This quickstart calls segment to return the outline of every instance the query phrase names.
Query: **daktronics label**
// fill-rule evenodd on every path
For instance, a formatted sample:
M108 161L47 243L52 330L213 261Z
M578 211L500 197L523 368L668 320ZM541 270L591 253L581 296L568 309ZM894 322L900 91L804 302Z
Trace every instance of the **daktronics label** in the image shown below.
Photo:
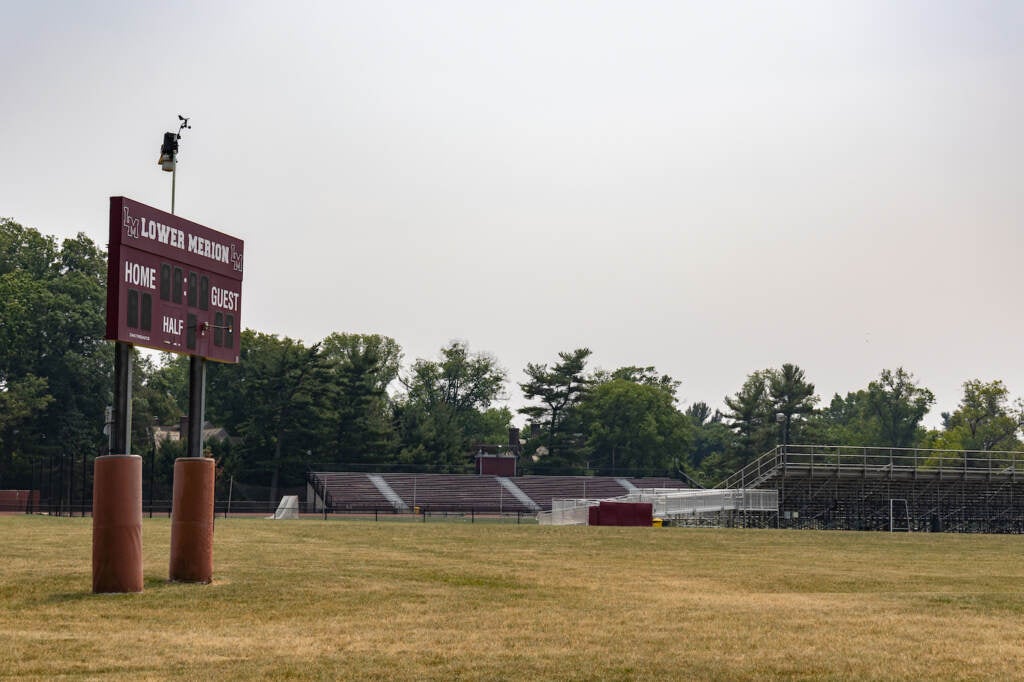
M241 287L243 272L244 244L242 240L123 197L112 197L110 201L110 239L108 257L107 337L160 350L204 357L220 362L238 362L241 322Z

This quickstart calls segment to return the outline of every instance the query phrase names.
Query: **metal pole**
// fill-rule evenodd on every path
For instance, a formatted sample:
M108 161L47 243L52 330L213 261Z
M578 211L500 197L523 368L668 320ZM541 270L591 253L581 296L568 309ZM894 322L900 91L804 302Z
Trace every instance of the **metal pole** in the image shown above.
M58 494L56 510L57 510L57 516L63 516L64 508L64 466L65 456L63 452L58 455L59 458L58 463Z
M113 438L113 454L130 454L131 446L132 368L132 345L118 340L115 345L113 424L111 425Z
M171 209L171 214L174 215L175 213L175 200L176 178L176 154L172 162L172 186Z
M81 499L80 497L81 511L81 516L85 518L86 496L87 464L87 450L83 449L82 464Z
M206 366L204 358L195 355L189 357L190 362L189 369L189 417L187 451L185 456L194 457L203 457L203 427L205 408L205 376Z
M152 435L151 452L151 461L149 487L149 517L152 518L153 512L153 499L154 489L155 471L156 455L157 453L156 438L155 434Z
M26 508L26 513L30 514L34 513L34 500L36 487L37 483L36 478L36 459L34 456L31 461L31 483L29 493L29 497Z
M73 479L74 475L74 469L75 459L73 454L69 452L68 457L67 500L67 504L68 518L73 517L73 501L74 483Z
M233 474L230 479L229 486L229 493L226 510L225 511L225 518L228 518L230 511L231 504L232 500L233 490Z

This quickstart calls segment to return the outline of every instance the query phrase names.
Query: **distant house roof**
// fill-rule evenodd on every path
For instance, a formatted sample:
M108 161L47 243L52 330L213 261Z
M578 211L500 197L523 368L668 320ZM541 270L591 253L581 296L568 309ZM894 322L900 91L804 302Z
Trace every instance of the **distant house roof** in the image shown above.
M182 440L182 435L180 426L157 426L153 432L153 439L154 445L158 445L162 441L170 441L174 442ZM228 440L232 438L227 430L223 427L219 427L213 426L208 423L204 426L203 433L203 441L216 440Z

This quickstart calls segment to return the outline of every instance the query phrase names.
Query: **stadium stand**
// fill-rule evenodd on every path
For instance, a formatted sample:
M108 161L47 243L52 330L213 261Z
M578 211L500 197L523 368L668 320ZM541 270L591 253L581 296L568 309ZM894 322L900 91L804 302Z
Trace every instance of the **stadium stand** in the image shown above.
M391 509L391 504L372 482L365 473L349 473L332 472L313 474L316 482L320 484L321 489L317 491L321 499L325 498L329 509L356 511L362 511L380 509Z
M542 509L550 510L554 499L579 498L597 499L617 497L632 491L621 483L620 479L611 477L563 476L549 476L527 475L514 479L515 484Z
M5 512L25 512L38 507L39 503L39 491L19 490L0 490L0 511Z
M638 489L662 489L675 488L684 489L697 487L687 481L658 477L648 477L646 478L632 478L624 479Z
M308 473L309 488L308 500L317 499L316 508L321 510L325 501L328 511L347 511L400 510L484 512L527 513L552 509L552 500L567 498L614 498L640 489L688 487L685 482L666 478L630 478L575 476L541 476L533 475L505 478L505 486L499 476L483 475L388 473L376 474L319 471ZM389 500L371 480L371 476L379 477L401 501L401 506Z
M381 474L381 476L411 509L447 511L484 511L525 512L530 510L517 499L506 491L495 476L432 474Z
M778 491L779 511L773 524L780 527L859 530L889 530L1024 533L1024 453L792 445L773 449L721 483L718 488L758 488Z

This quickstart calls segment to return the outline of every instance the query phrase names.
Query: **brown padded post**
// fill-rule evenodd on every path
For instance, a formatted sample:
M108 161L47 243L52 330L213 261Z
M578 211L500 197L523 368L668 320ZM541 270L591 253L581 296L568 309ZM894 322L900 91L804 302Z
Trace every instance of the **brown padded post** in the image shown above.
M142 545L142 458L137 455L108 455L96 458L94 465L92 571L94 593L130 593L143 591Z
M215 462L212 458L200 457L177 458L174 467L171 540L169 576L171 581L208 583L212 581L213 564L214 498Z

